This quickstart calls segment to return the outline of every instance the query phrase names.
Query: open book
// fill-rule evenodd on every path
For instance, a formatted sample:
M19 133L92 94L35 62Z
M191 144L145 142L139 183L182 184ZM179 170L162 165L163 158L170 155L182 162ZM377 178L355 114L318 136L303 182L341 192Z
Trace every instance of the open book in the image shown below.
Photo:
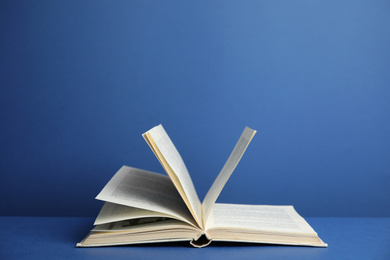
M206 246L212 241L224 241L247 242L326 247L327 246L305 220L296 212L292 206L276 206L221 204L215 203L220 193L248 146L256 131L246 127L221 171L201 203L196 192L192 181L183 160L162 126L158 125L142 135L164 168L168 176L130 167L124 166L116 173L99 194L96 198L105 202L94 224L92 231L76 246L81 247L88 247L175 241L189 241L193 246L200 247Z

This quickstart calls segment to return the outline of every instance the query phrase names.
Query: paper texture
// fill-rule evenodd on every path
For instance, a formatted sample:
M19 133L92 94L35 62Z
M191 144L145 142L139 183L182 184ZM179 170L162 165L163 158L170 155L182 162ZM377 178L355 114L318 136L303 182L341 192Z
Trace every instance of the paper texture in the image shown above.
M159 125L146 132L143 136L170 177L174 184L199 226L202 226L202 210L200 201L194 187L193 183L186 167L179 153L169 137L162 126L163 125Z
M211 209L216 201L223 188L236 167L239 162L252 139L256 133L256 131L246 127L240 137L238 141L225 164L221 171L206 195L202 203L203 219L206 222Z
M287 232L311 234L317 234L310 226L294 209L292 206L275 206L253 205L223 204L216 203L213 208L206 226L207 229L216 228L240 229L257 230L277 232Z
M99 225L107 223L120 221L125 220L142 218L163 217L171 217L170 215L159 212L152 211L133 207L116 204L108 202L105 203L95 221L94 225Z
M114 176L99 194L96 198L97 199L117 204L154 211L173 216L186 222L196 225L188 209L175 188L168 176L143 170L125 166L123 166Z

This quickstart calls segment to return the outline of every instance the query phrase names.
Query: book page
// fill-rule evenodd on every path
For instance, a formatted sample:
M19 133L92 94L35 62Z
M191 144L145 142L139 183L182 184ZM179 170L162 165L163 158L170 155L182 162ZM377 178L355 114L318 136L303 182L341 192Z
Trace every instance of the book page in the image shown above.
M190 241L200 236L203 231L185 223L176 220L159 218L154 219L129 221L123 221L100 225L95 227L81 242L77 244L77 247L90 247L101 246L120 245L158 242L181 241Z
M258 230L274 232L289 232L311 234L317 234L310 226L294 209L293 206L274 206L252 205L224 204L215 203L208 220L206 226L207 229L223 228L232 229L239 229Z
M106 185L96 198L97 199L117 204L153 211L160 212L164 214L170 215L187 222L196 225L188 209L174 186L168 176L143 170L125 166L123 166L112 178Z
M145 218L160 217L170 217L172 216L162 213L133 207L116 204L108 202L105 203L95 221L93 225L98 225L125 220Z
M116 232L127 231L148 232L155 232L159 230L172 230L175 228L180 228L195 231L199 233L202 231L198 228L189 225L180 221L172 219L160 218L156 217L156 218L145 219L127 220L111 223L103 224L95 227L91 230L94 231L104 232L102 231L111 232L109 231Z
M228 159L211 187L205 197L202 204L203 216L203 220L206 222L209 214L220 193L239 162L252 139L256 133L256 130L251 129L248 127L246 127L240 137Z
M143 136L156 156L171 179L184 201L194 218L200 227L203 225L201 212L202 210L200 201L194 187L193 183L186 167L179 153L169 137L162 126L161 124L144 133Z

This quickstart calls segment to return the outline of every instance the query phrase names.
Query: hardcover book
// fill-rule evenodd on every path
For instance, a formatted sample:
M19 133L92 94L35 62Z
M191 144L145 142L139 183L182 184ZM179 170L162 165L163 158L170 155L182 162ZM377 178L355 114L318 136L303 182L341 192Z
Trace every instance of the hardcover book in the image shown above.
M158 125L142 135L165 170L167 175L152 172L127 166L123 166L106 185L96 198L105 202L94 224L95 226L85 238L76 247L91 247L177 241L188 241L195 247L205 247L212 241L227 241L290 245L323 247L327 246L307 222L290 206L246 205L216 203L218 196L237 165L256 132L248 127L245 128L228 159L206 195L202 203L199 199L188 171L180 155L162 125Z

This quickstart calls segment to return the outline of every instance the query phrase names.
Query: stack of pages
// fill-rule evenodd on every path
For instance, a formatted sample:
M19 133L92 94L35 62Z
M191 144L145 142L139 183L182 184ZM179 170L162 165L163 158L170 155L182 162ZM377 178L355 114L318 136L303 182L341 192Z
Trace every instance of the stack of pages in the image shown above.
M207 245L212 241L224 241L245 242L324 247L328 245L322 241L308 223L296 212L292 206L276 206L223 204L215 203L220 193L248 146L256 131L246 127L227 161L202 202L199 199L187 169L180 155L163 127L158 125L142 135L164 168L168 176L130 167L124 166L116 173L99 194L96 198L105 202L94 224L96 225L92 230L77 246L82 247L90 247L145 243L177 241L189 241L194 247L202 247Z

